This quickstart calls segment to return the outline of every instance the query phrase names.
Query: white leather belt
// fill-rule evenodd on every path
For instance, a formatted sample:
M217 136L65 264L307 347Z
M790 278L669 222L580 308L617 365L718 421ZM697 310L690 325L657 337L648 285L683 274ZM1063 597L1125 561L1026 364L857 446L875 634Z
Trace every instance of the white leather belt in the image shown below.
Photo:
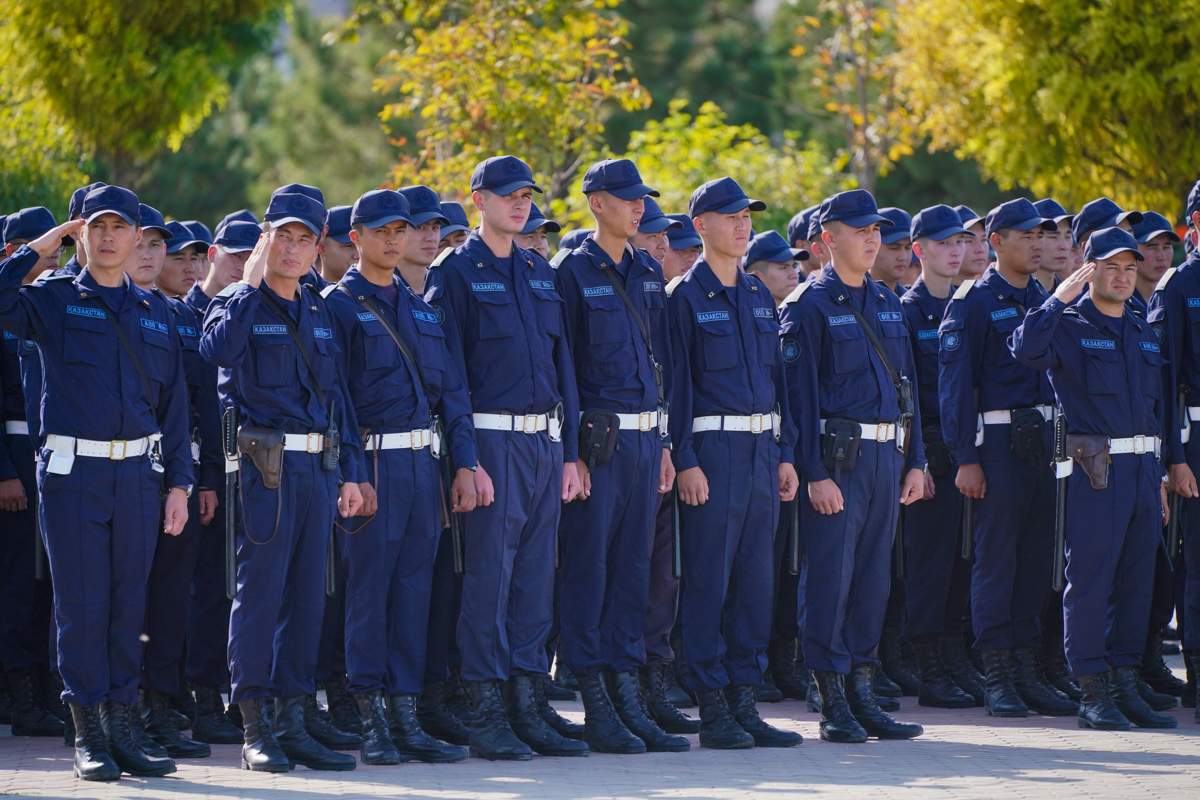
M693 418L692 429L693 433L712 431L747 432L754 434L758 434L767 432L774 433L779 426L779 416L773 412L766 412L740 416L722 416L718 415L697 417Z
M430 429L420 429L407 432L369 435L364 442L365 451L384 450L422 450L432 445L434 437Z
M1200 421L1200 406L1188 406L1187 411L1189 420L1194 422L1196 421Z
M324 451L324 434L314 432L305 434L285 434L284 441L284 451L302 452L310 454L317 454Z
M661 417L658 411L647 411L634 413L621 413L613 412L618 417L620 430L633 430L645 432L657 429ZM580 418L584 415L581 411Z
M4 422L4 429L7 434L14 435L29 435L29 429L28 422L24 420L10 420Z
M1012 410L996 410L983 412L982 417L984 425L1011 424L1011 420ZM1041 405L1033 407L1042 415L1045 420L1050 421L1053 417L1053 407L1048 405Z
M1157 457L1160 453L1161 441L1158 436L1150 435L1140 435L1132 437L1109 439L1109 455L1130 454L1139 455L1154 453Z
M475 428L479 430L491 430L522 433L532 435L547 431L552 441L561 441L561 421L558 416L545 413L516 415L497 413L475 412L472 417Z
M897 426L893 423L859 423L861 430L861 440L882 443L890 442L895 440L897 435ZM824 434L825 430L826 420L822 419L820 422L820 432Z
M150 452L154 444L161 440L161 434L156 433L149 436L131 440L97 441L55 434L47 434L45 446L49 451L71 453L78 456L96 458L105 458L116 461L143 456Z

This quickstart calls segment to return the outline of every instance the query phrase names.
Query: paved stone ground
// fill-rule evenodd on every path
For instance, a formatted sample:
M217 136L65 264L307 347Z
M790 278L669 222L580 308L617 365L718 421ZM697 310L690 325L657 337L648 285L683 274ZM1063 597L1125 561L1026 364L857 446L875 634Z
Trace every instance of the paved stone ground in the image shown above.
M761 706L768 721L802 733L806 742L796 749L723 752L699 749L694 736L692 753L619 756L594 754L585 759L540 759L515 765L472 760L456 765L362 766L350 773L315 773L302 769L276 776L240 771L238 746L217 746L211 759L181 762L178 772L168 778L147 780L126 777L114 784L88 784L71 778L70 752L57 741L12 738L0 727L0 795L28 797L202 800L242 797L299 800L387 798L518 800L522 798L649 798L653 800L708 800L814 798L1029 798L1141 800L1200 797L1200 725L1193 722L1191 709L1176 709L1180 728L1161 732L1102 733L1077 729L1075 719L1035 718L991 721L981 710L951 711L920 708L907 697L899 717L926 725L925 736L910 742L870 742L864 745L832 745L817 739L817 717L795 701ZM572 719L583 720L578 702L558 705Z

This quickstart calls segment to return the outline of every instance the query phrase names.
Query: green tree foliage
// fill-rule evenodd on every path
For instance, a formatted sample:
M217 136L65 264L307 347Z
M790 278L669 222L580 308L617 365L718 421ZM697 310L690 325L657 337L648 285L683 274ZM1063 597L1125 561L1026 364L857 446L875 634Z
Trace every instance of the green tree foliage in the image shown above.
M902 67L898 76L907 104L934 147L974 159L1006 189L1019 183L1075 206L1103 193L1128 206L1179 211L1186 188L1200 171L1200 53L1195 44L1200 0L1182 0L1148 5L1127 0L1028 0L1018 3L995 0L902 0L899 14Z
M86 181L88 168L82 149L69 130L46 112L44 97L34 87L10 85L0 71L0 213L8 213L31 205L46 205L61 219L65 212L70 192Z

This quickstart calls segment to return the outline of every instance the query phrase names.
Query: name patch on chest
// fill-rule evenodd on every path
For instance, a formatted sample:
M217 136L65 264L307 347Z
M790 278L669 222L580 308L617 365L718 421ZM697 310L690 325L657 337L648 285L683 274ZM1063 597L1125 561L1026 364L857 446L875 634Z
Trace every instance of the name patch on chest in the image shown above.
M1188 308L1200 308L1200 297L1187 297L1186 300L1186 304Z
M187 325L177 325L176 328L180 335L191 338L197 338L199 334L195 328Z
M101 309L92 307L73 305L66 306L66 313L71 315L96 319L107 319L107 313Z
M938 329L934 328L932 329L927 329L919 330L917 335L919 340L925 341L938 339L939 333Z
M643 285L643 292L661 292L662 288L660 282L656 281L646 281Z
M1116 344L1114 340L1088 338L1079 340L1081 345L1084 349L1103 350L1107 350L1111 351L1116 350Z
M437 315L431 312L413 308L412 313L414 318L419 321L431 324L438 324L439 321Z
M720 310L720 311L697 312L696 316L696 320L699 324L703 324L722 321L728 321L731 319L729 311Z
M767 319L774 319L774 313L773 309L766 307L753 307L753 313L756 318Z
M287 335L287 326L280 324L256 324L252 326L252 333L258 335Z
M481 293L498 292L504 292L507 290L505 284L498 282L473 282L470 284L473 292Z
M141 327L160 333L166 334L169 331L167 325L154 319L142 317L140 320Z
M1160 347L1157 342L1141 341L1139 344L1140 349L1146 352L1160 353Z
M996 321L1017 317L1019 315L1019 311L1015 308L1006 308L993 311L990 313L991 320Z
M894 323L903 321L903 317L901 312L893 311L882 311L877 314L879 321L883 322Z
M372 312L358 312L356 316L359 321L364 322L369 322L376 321L376 315Z
M332 329L321 327L314 327L313 332L315 339L324 339L328 340L333 338Z
M529 284L533 289L542 290L554 290L555 288L554 282L549 280L534 279L530 279Z
M600 285L602 286L580 287L584 297L590 297L613 296L615 291L611 285Z
M847 315L827 316L827 323L831 326L838 326L856 324L857 321L855 316L851 314Z

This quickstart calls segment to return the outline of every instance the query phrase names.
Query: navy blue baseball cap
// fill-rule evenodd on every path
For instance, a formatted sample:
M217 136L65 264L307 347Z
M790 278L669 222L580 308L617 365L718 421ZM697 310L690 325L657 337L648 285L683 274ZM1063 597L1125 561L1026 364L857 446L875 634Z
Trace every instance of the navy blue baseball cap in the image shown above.
M530 235L540 228L544 228L547 233L556 233L561 231L561 225L557 222L553 220L548 220L535 203L531 205L529 217L522 231L522 235Z
M1125 211L1108 197L1101 197L1090 202L1081 208L1072 223L1071 230L1075 245L1083 244L1095 230L1119 225L1122 221L1126 221L1132 226L1141 221L1142 215L1136 211Z
M826 201L822 201L817 207L815 211L810 215L807 230L807 240L811 243L818 240L823 229L821 224L820 213L821 206Z
M1191 217L1195 212L1200 211L1200 179L1191 188L1187 198L1185 211L1187 220L1188 227L1192 227Z
M839 222L854 228L861 228L876 223L884 227L893 226L892 220L880 214L875 199L870 192L862 189L854 189L835 194L822 202L817 215L822 227L831 222Z
M158 230L165 238L169 238L171 233L166 224L163 214L155 208L144 203L139 203L139 226L144 230Z
M809 260L810 254L808 250L790 247L789 243L777 232L773 230L768 230L753 237L747 250L743 264L750 265L760 261L775 262L788 262Z
M78 188L73 191L69 201L68 220L78 219L82 216L83 201L87 194L93 190L108 185L103 182L97 181Z
M1034 205L1038 212L1044 217L1053 220L1056 225L1060 224L1065 221L1069 223L1074 219L1074 215L1070 214L1062 205L1052 198L1045 198L1035 202Z
M255 214L248 209L244 208L227 214L220 220L215 229L215 236L219 238L222 229L231 222L238 221L250 222L258 226L259 220Z
M442 238L457 232L470 232L469 220L464 208L460 203L452 201L440 203L440 208L444 217L449 221L443 225L441 231Z
M0 214L0 245L3 245L6 241L4 235L4 229L7 223L8 215L4 214Z
M885 245L896 243L910 238L910 229L912 225L912 217L905 211L897 207L886 207L879 210L879 214L884 217L892 223L890 227L884 227L881 236L881 243Z
M667 218L679 223L678 227L667 228L667 233L670 247L675 250L680 250L703 247L703 243L695 228L691 218L688 214L670 214Z
M236 253L252 251L263 232L258 223L254 223L239 219L228 222L223 226L219 227L214 243L228 252Z
M954 207L954 211L958 214L962 227L969 228L986 220L970 207L964 204L961 204Z
M1137 223L1133 225L1133 233L1138 242L1143 244L1161 236L1166 235L1173 242L1181 241L1168 219L1160 213L1152 211L1142 213L1142 219Z
M1025 198L1017 198L1003 203L990 210L985 220L985 229L988 236L998 231L1011 229L1021 231L1026 231L1038 228L1048 231L1053 231L1057 229L1057 225L1051 220L1044 217L1037 211L1032 202Z
M532 171L528 164L515 156L506 155L491 157L477 164L472 175L470 185L471 191L486 190L502 196L507 196L523 188L529 188L541 194L542 190L534 181Z
M272 195L263 219L273 228L294 222L303 225L319 237L323 232L327 215L323 204L308 194L284 192Z
M5 243L19 239L29 241L35 240L57 225L51 212L42 206L24 208L4 218L0 218L0 237Z
M634 200L648 196L659 197L658 191L644 184L635 164L630 159L611 159L601 161L591 166L585 174L582 183L582 190L584 194L600 191L606 191L623 200Z
M299 183L289 183L275 189L272 193L272 198L280 194L300 194L309 197L318 202L323 208L325 205L325 198L321 189L315 186Z
M396 191L387 189L377 189L365 193L354 203L351 214L351 224L374 228L402 220L410 225L414 224L408 202L404 195Z
M119 186L103 185L85 194L80 214L89 223L105 213L116 214L130 224L138 226L140 217L139 200L136 194L130 190Z
M647 196L644 200L644 208L638 231L645 234L656 234L673 228L680 227L680 223L664 214L659 205L654 199Z
M955 235L968 233L962 222L959 214L951 206L940 204L920 210L912 219L909 231L910 238L914 241L921 239L930 239L936 241L941 241Z
M207 243L197 238L191 229L179 221L172 221L165 224L167 232L166 249L167 254L175 254L193 245L205 246Z
M420 226L434 220L440 220L444 226L448 221L441 208L440 196L431 188L424 185L414 185L398 189L399 193L404 196L409 206L409 215L411 223L415 226Z
M1122 252L1131 252L1137 260L1145 260L1138 248L1138 243L1132 234L1118 227L1112 226L1097 230L1091 233L1084 248L1084 261L1094 261L1103 260Z
M593 229L573 229L562 236L559 243L559 249L573 250L580 246L585 239L593 233Z
M188 229L197 240L207 245L213 244L213 236L211 230L203 223L197 220L185 220L182 224Z
M737 181L727 176L703 184L692 192L689 204L689 215L694 218L704 213L713 212L724 214L733 214L748 208L752 212L765 210L766 202L749 198Z
M352 227L351 222L352 207L348 205L340 205L329 209L327 214L328 238L342 244L351 244L349 233Z
M792 245L798 240L808 240L808 231L811 218L817 211L820 206L811 206L795 214L788 223L787 228L787 235L788 243Z

